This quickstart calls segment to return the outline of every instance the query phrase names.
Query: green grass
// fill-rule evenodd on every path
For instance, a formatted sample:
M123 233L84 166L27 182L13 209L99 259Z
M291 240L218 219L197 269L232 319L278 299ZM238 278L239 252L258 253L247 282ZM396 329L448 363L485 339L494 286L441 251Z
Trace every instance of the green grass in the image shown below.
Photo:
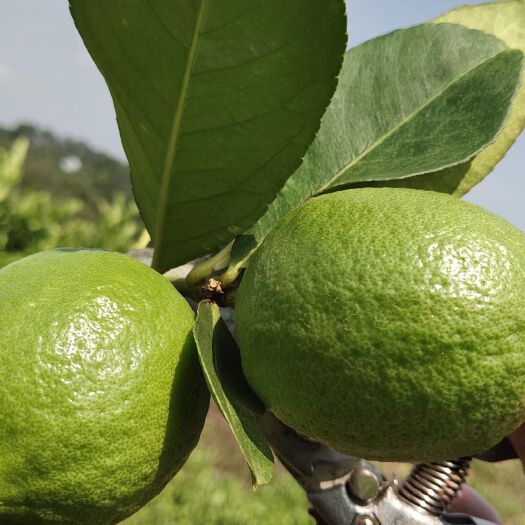
M495 464L484 463L480 461L474 463L471 475L469 479L470 484L477 490L497 509L505 524L506 525L525 525L525 477L522 470L521 465L518 461L511 461Z
M259 487L255 493L251 487L249 474L225 423L215 409L211 409L200 443L182 470L160 495L122 525L265 525L314 525L314 521L307 513L308 503L302 490L282 467L278 467L274 481L269 486ZM525 525L525 479L519 462L515 461L493 464L475 461L468 481L496 508L506 525ZM401 480L408 472L411 466L402 464L383 464L382 469L388 477L396 474Z
M215 471L213 454L201 447L196 450L180 474L168 486L163 493L131 518L125 521L125 525L170 525L174 524L203 525L252 525L273 523L281 525L304 525L314 523L308 516L305 498L300 489L283 476L279 476L276 481L267 487L261 487L255 492L232 475L223 475Z
M123 525L266 525L270 524L283 525L314 525L314 520L307 514L308 504L304 492L282 468L278 468L274 481L270 485L259 487L255 492L251 486L249 473L224 422L215 410L211 410L200 443L182 470L157 498L153 500L136 514L124 522Z

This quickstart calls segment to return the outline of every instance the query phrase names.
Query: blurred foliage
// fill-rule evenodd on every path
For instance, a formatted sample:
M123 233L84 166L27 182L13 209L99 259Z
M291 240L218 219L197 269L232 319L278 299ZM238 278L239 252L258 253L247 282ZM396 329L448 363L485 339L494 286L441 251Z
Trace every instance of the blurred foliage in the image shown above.
M172 480L161 494L128 520L124 521L122 525L266 525L315 525L315 521L308 514L308 503L305 494L299 486L283 468L278 468L273 481L268 485L258 487L256 491L252 489L250 475L235 441L226 423L216 408L212 406L199 444L180 473Z
M308 506L304 495L297 484L283 475L276 478L270 485L258 488L255 493L231 475L222 476L213 471L213 457L209 450L201 446L193 454L181 473L168 486L163 493L135 515L124 522L127 525L171 525L175 523L182 525L266 525L270 523L282 525L313 525L314 521L307 514Z
M54 248L60 246L74 246L92 248L103 248L118 251L127 251L131 246L142 230L139 220L136 205L121 192L114 192L109 199L101 198L94 200L89 211L86 203L81 198L57 196L55 192L31 189L23 184L26 160L29 149L29 140L25 138L17 138L9 149L0 149L0 267L24 255Z
M314 525L314 520L307 514L308 504L304 492L282 467L278 467L272 484L258 488L256 492L251 489L249 472L225 421L214 406L212 406L199 444L180 473L172 480L161 494L121 525L245 525L265 525L269 524L288 525ZM525 479L519 462L516 460L493 464L474 461L468 482L496 508L506 525L525 525ZM377 464L389 478L396 477L401 480L409 473L411 465L396 463Z
M105 199L117 192L123 193L129 203L133 201L129 175L129 168L126 163L117 160L105 154L95 151L83 142L59 138L54 134L30 124L23 124L11 129L0 128L0 148L9 148L19 138L29 139L30 144L26 160L23 178L20 183L21 190L39 190L49 192L58 199L70 197L82 200L84 207L83 214L94 219L98 212L96 204L100 199Z

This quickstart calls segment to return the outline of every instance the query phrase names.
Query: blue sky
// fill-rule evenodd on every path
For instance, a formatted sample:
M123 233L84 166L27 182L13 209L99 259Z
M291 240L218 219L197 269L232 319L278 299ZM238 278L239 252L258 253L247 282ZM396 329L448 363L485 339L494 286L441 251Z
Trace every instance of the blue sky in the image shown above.
M66 0L17 0L13 2L3 2L0 21L0 125L13 125L21 121L31 121L64 135L82 139L99 149L123 158L111 101L104 83L83 46L70 19ZM423 22L456 6L477 3L454 0L423 1L419 0L353 0L349 5L349 24L350 46L391 30ZM522 204L525 187L525 136L522 136L493 174L471 192L467 198L503 216L525 231L525 208Z

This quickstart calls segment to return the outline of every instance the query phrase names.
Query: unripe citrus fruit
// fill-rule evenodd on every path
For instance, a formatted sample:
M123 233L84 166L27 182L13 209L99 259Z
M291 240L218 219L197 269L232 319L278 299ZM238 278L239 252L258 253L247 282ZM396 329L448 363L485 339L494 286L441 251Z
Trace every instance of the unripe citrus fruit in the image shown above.
M113 524L130 515L156 494L179 469L195 445L202 428L208 403L208 394L200 371L192 337L193 313L182 297L159 274L124 255L101 251L50 251L31 256L5 267L0 273L0 523L22 525L59 524Z
M478 207L446 195L407 189L367 189L343 191L315 198L287 215L257 250L242 281L237 300L237 328L243 367L249 382L271 411L291 427L344 453L377 460L422 461L450 459L480 452L496 443L525 420L525 237L518 229Z

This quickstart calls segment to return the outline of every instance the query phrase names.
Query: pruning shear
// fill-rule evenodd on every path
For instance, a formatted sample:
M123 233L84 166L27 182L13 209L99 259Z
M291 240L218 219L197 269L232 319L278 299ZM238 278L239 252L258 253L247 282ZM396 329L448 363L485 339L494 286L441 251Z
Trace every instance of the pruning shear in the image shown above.
M464 514L446 513L447 508L459 491L467 475L470 458L464 458L454 461L416 465L408 478L402 484L396 480L388 481L376 466L360 458L342 455L319 443L303 437L277 419L269 412L262 417L263 428L275 453L286 468L305 491L312 506L311 513L321 525L497 525L490 521ZM493 462L516 458L517 454L509 441L505 439L495 447L476 457L485 461Z

